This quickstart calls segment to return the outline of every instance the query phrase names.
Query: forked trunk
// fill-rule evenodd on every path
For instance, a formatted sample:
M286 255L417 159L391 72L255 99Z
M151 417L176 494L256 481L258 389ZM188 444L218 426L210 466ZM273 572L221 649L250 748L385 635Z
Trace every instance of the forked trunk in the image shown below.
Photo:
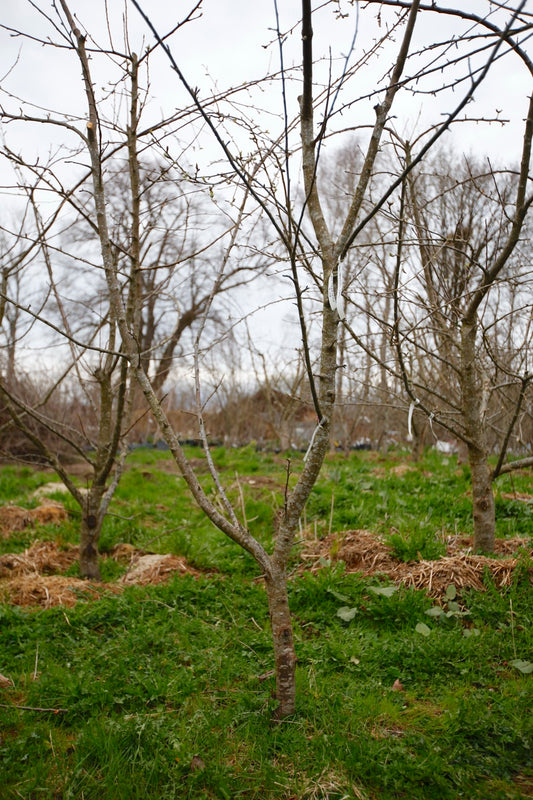
M279 720L294 713L295 709L296 679L296 659L291 618L288 601L287 578L285 573L278 573L266 579L266 586L269 608L275 660L276 682L276 698L279 704L274 713L273 718Z
M474 550L486 553L493 552L495 540L495 505L492 484L492 474L488 463L486 454L474 448L468 448L468 454L471 473L474 531Z

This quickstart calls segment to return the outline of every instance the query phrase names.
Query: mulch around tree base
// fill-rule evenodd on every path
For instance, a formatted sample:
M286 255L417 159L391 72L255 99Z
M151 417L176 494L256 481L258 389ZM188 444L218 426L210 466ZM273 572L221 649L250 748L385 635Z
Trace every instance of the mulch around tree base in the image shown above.
M511 584L516 568L526 569L533 583L533 567L525 563L524 554L533 555L530 540L525 538L497 540L498 557L472 554L470 537L455 537L448 542L446 555L434 561L422 560L405 563L394 556L392 549L380 537L365 530L351 530L331 534L321 540L304 541L297 573L318 571L328 562L344 562L347 571L387 578L398 584L425 590L434 598L441 597L451 583L459 591L467 587L483 591L485 574L490 574L496 586L503 588ZM127 572L117 581L102 583L61 575L77 561L78 550L76 546L61 547L52 541L35 541L24 553L0 555L0 600L15 605L42 607L61 605L69 607L81 600L95 600L110 592L117 595L128 585L153 585L165 582L175 574L201 575L182 556L147 553L127 544L118 544L106 557L128 566Z
M59 574L70 568L78 559L78 548L74 546L62 548L52 541L37 541L22 553L15 554L11 553L0 556L0 600L13 605L47 607L60 605L71 607L80 600L95 600L110 592L116 594L122 592L126 585L153 585L167 581L176 573L198 576L200 572L188 564L185 558L169 554L148 554L128 544L117 545L106 557L129 566L127 571L116 583L91 581Z
M302 563L298 571L316 571L324 567L324 560L333 562L344 561L347 572L357 572L367 575L380 575L405 586L426 590L430 596L437 598L442 596L450 584L454 584L457 590L468 588L484 590L484 576L489 572L496 586L503 588L510 585L517 567L524 568L524 558L520 556L521 552L532 556L531 541L525 537L496 541L496 552L502 555L486 556L472 553L472 538L464 536L454 537L448 542L446 555L436 560L424 560L404 562L395 557L391 548L378 536L366 530L351 530L331 534L321 540L305 541L300 556ZM533 567L528 565L527 570L533 583Z

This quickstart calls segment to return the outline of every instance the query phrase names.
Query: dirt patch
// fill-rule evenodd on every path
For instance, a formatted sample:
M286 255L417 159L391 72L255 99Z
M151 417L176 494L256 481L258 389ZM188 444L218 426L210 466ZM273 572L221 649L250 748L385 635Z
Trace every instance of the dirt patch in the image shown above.
M522 538L511 540L497 540L503 558L471 554L470 550L472 541L470 537L456 537L448 543L446 556L434 561L402 562L393 555L392 549L379 537L363 529L331 534L320 541L306 543L301 554L302 564L301 571L316 571L322 568L325 558L334 562L344 561L347 572L360 572L366 575L379 574L405 586L426 590L432 596L437 598L443 595L448 585L454 584L458 590L466 588L484 589L484 577L487 571L498 587L509 586L520 560L510 555L530 546L529 540ZM530 577L533 582L533 568L529 568Z
M390 475L393 475L397 477L402 477L411 472L416 471L416 467L409 464L403 463L391 467L377 466L372 469L372 474L376 477L382 479Z
M154 585L166 582L174 573L185 574L200 575L200 572L191 567L187 562L185 558L169 554L147 554L133 557L130 568L126 574L120 579L120 583L124 585Z
M391 468L389 471L392 474L399 477L402 477L408 473L416 471L416 467L406 464L401 464Z
M278 491L282 486L274 479L268 476L256 475L252 477L248 476L239 476L237 480L231 485L231 489L247 486L253 491L254 489L259 490Z

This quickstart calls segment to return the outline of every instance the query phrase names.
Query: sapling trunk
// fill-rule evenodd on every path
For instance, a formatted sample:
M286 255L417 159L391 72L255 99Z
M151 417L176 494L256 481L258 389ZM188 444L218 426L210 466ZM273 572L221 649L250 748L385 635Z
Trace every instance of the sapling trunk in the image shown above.
M101 580L99 564L99 551L98 547L102 524L97 515L83 512L80 533L79 558L79 563L80 573L82 577L94 580Z
M296 684L295 679L296 658L291 618L288 599L287 578L285 572L274 572L271 577L266 578L266 588L269 606L275 663L276 685L276 697L279 704L274 713L274 719L279 720L294 713L295 709Z
M101 580L99 564L99 541L104 517L102 500L104 492L104 487L94 484L89 490L83 501L80 535L79 560L80 573L82 577L95 580Z

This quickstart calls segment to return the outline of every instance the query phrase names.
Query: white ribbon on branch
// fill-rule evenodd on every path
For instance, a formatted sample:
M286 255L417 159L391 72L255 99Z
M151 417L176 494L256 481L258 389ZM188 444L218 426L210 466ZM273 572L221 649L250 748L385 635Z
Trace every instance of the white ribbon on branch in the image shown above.
M304 463L306 461L313 446L314 441L317 433L320 428L323 427L323 419L321 419L316 426L314 430L308 447L303 459Z
M419 399L415 399L415 401L412 401L409 408L408 417L408 428L407 441L413 441L412 426L412 422L414 410L415 406L419 404Z
M340 262L337 268L337 287L335 292L334 279L334 272L331 273L328 280L328 301L332 311L337 311L340 320L343 320L345 316L345 300L342 292L344 279L344 266L343 262Z

